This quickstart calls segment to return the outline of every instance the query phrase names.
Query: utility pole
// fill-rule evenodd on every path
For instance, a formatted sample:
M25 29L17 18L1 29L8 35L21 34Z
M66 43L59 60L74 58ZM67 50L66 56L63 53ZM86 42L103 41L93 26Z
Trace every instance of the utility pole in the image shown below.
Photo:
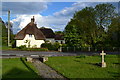
M8 10L8 48L10 45L10 10Z

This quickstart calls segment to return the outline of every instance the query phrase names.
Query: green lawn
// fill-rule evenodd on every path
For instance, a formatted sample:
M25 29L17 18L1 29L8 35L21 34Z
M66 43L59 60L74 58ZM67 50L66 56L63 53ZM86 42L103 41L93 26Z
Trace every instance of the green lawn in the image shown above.
M64 57L66 56L62 57L49 57L48 63L47 61L46 64L50 66L63 75L68 78L120 78L120 71L119 73L120 62L117 60L120 59L120 56L119 59L117 55L106 55L105 58L106 64L107 62L107 67L105 68L101 68L99 65L99 64L101 61L101 57L99 56L76 56L78 57L74 56L68 57L69 56Z
M2 45L2 47L0 47L0 50L15 50L15 48L13 48L6 46Z
M25 79L30 78L39 78L38 74L37 76L37 71L35 67L30 63L25 61L25 58L14 58L10 59L2 59L2 75L3 79L8 78L22 78L24 79L27 78Z

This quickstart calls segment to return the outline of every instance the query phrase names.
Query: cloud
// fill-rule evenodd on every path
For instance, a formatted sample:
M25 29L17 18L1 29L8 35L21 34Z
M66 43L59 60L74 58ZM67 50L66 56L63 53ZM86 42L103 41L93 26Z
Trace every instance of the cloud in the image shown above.
M44 7L40 9L37 9L36 12L33 12L35 14L30 14L28 13L32 13L31 11L33 10L27 11L28 14L20 14L16 15L16 18L11 21L14 23L13 25L13 29L15 34L22 29L30 22L32 17L35 16L35 20L37 24L37 28L38 26L39 28L43 26L46 27L51 28L55 31L63 31L65 27L70 20L73 16L73 15L75 12L76 11L83 9L83 8L93 6L93 7L98 4L100 3L86 2L75 2L77 3L73 3L71 7L66 7L60 11L53 13L53 15L45 16L43 16L39 14L39 10L43 11L41 10L45 8Z
M66 7L62 10L58 12L54 13L54 16L58 16L56 17L61 16L59 17L64 16L65 18L65 16L69 17L68 16L70 17L71 15L72 17L75 12L76 11L80 10L86 7L94 6L99 3L86 2L77 2L75 3L70 7Z
M54 16L43 16L39 14L35 14L33 15L17 15L15 19L11 20L12 23L14 23L13 26L13 33L15 34L22 29L30 22L31 22L31 18L34 16L35 17L35 21L37 25L38 28L45 26L44 27L52 28L54 31L63 31L65 26L69 20L69 18L62 17L60 18L59 19Z
M58 12L54 13L53 14L52 16L48 15L50 16L43 16L38 13L34 14L21 14L17 15L15 19L12 20L13 24L14 23L13 27L14 33L16 33L26 26L30 21L33 16L35 16L35 20L37 24L37 27L42 27L42 26L51 28L55 31L63 31L65 27L72 17L76 10L77 11L83 9L84 7L94 5L91 3L85 3L75 2L77 3L72 3L74 4L70 7L66 7L62 10ZM28 12L32 13L33 12L28 11ZM28 4L30 3L25 3ZM42 10L41 8L40 10ZM37 9L36 11L38 11Z
M41 12L46 9L47 9L47 3L45 2L3 2L2 5L2 10L3 16L9 9L11 12L11 14L36 14Z

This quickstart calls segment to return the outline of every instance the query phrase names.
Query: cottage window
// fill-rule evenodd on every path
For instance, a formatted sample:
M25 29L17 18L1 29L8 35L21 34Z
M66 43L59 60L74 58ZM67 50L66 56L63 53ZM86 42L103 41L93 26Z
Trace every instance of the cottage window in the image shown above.
M29 34L29 37L32 37L32 34Z

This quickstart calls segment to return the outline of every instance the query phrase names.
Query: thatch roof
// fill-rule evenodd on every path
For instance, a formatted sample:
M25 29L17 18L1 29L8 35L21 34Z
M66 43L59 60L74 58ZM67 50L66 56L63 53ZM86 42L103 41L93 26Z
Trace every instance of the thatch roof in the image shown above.
M55 40L64 40L64 35L58 34L55 35Z
M19 40L23 40L24 39L26 34L30 34L34 35L36 40L44 40L45 38L44 34L38 29L36 24L34 22L34 16L31 20L31 22L24 28L19 32L16 34L15 39Z
M40 32L41 30L42 32L46 38L55 38L55 35L52 29L48 28L39 28Z

